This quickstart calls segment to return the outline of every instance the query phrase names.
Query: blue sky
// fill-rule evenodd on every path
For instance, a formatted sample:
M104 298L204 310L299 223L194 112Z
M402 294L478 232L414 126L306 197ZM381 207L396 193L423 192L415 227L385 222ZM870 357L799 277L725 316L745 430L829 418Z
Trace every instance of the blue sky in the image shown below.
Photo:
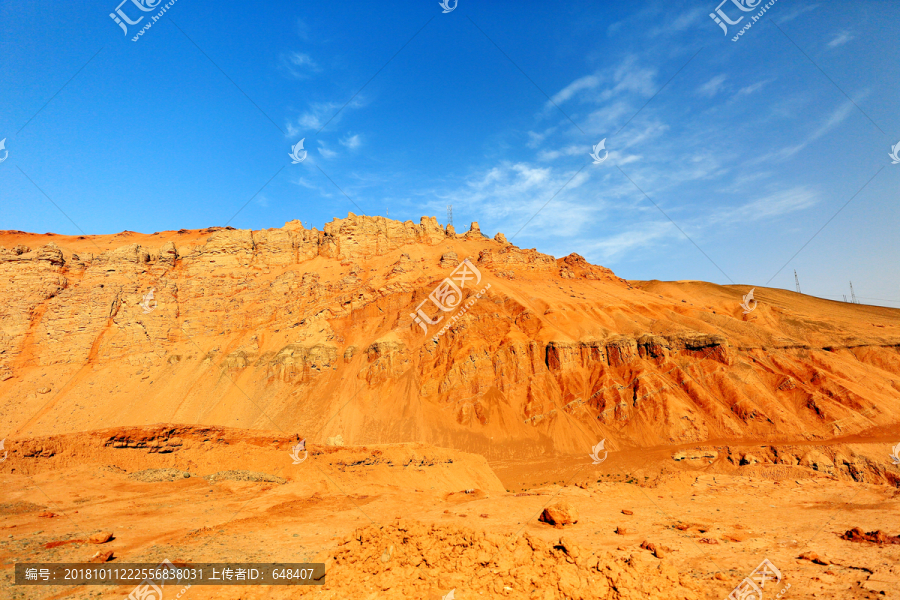
M816 3L780 0L736 42L730 40L755 12L742 13L730 1L721 8L732 18L749 15L725 35L709 16L718 2L555 3L462 1L445 15L436 0L411 3L219 2L179 0L134 43L131 38L149 18L123 32L109 16L119 3L0 3L0 132L10 156L0 166L0 229L87 234L222 226L261 229L298 219L317 227L350 211L416 221L425 214L446 222L446 205L452 203L457 230L476 220L489 236L501 230L518 245L561 256L575 251L629 279L695 280L793 288L793 268L799 272L803 292L840 300L852 279L856 294L870 303L900 307L899 167L887 155L900 139L900 4L893 2ZM590 147L605 138L609 158L593 165ZM306 161L291 165L290 148L304 137ZM130 0L121 8L133 20L142 14Z

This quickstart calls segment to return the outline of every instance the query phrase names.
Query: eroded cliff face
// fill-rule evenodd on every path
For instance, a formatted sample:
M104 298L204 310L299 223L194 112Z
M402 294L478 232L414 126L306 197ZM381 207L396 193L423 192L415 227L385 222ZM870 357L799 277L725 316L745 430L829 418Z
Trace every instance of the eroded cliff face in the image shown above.
M900 418L900 311L825 301L780 290L756 288L757 308L746 316L739 305L746 288L699 283L628 282L574 254L560 259L511 245L502 234L487 239L475 224L463 235L424 216L419 224L350 214L318 231L293 220L282 228L260 231L225 229L78 237L0 231L0 435L28 436L121 426L172 423L268 429L321 441L340 435L347 444L420 441L472 451L494 458L582 451L606 437L608 449L725 439L825 439L891 423Z

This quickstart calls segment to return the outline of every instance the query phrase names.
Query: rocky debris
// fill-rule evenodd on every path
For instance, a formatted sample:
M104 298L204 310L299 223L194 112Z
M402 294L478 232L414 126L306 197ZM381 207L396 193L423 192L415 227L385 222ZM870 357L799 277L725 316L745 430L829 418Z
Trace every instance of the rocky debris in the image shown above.
M675 452L672 457L675 461L690 460L715 460L718 456L718 452L711 450L707 450L691 450Z
M447 525L425 525L414 521L400 520L392 524L358 529L338 544L336 551L320 554L314 562L331 561L321 588L297 587L297 595L311 594L326 600L351 597L367 598L373 589L390 590L393 598L443 598L450 589L465 589L468 597L491 599L504 597L583 600L602 598L633 600L652 598L659 600L697 600L706 597L697 585L668 566L657 568L626 557L618 557L602 552L594 553L564 537L554 544L526 534L512 538L500 534Z
M859 527L856 527L839 536L844 540L856 542L867 542L881 545L888 544L900 544L900 536L891 536L885 533L880 530L865 532Z
M494 237L493 239L497 242L503 245L508 245L509 243L506 237L502 232L498 232Z
M634 514L633 511L627 509L623 509L621 512L622 514L631 516L632 515Z
M326 444L329 446L344 446L343 436L339 434L339 435L326 438Z
M568 525L573 525L578 522L578 510L568 501L562 500L544 508L538 520L549 524L559 528Z
M449 251L443 254L440 259L440 266L443 268L452 268L458 266L459 262L458 256L456 252Z
M415 264L407 253L402 253L397 261L392 265L391 274L395 276L410 272L415 268Z
M192 477L189 472L171 468L163 468L161 469L146 469L128 475L128 478L138 481L154 483L155 482L170 482Z
M258 482L269 483L286 484L287 480L283 478L265 473L242 470L228 470L211 474L204 477L207 481L214 482L227 480L234 481Z
M671 552L671 549L649 542L645 540L641 543L640 547L649 551L654 554L655 557L661 559L668 553Z
M823 565L828 565L833 564L829 560L821 556L814 552L808 551L798 556L798 559L811 561L816 564Z
M741 466L755 464L760 462L759 458L754 455L750 453L745 453L741 458L739 463Z
M704 537L706 538L700 538L697 543L710 544L712 545L719 544L718 540L714 538L708 538Z
M48 387L42 387L37 390L37 393L42 394L47 394L51 392L51 389Z
M99 551L89 558L88 562L93 563L104 563L109 561L113 559L114 555L113 551Z
M620 535L626 535L628 530L620 526L618 526L615 531L615 534Z
M107 542L113 539L113 532L109 531L104 531L97 533L93 534L88 538L88 542L94 544L102 544Z

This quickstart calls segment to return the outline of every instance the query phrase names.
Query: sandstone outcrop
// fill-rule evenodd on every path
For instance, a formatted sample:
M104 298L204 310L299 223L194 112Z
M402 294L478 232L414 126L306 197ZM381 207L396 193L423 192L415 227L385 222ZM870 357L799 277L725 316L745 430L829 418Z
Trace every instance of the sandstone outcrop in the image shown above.
M189 231L73 237L0 231L0 425L12 437L120 426L175 423L318 432L316 443L340 435L348 444L419 441L464 448L491 457L552 452L582 453L604 438L613 453L628 447L722 439L824 440L896 422L900 413L900 310L831 302L758 286L754 321L744 321L739 305L745 286L719 286L697 282L629 282L573 253L560 259L510 244L501 233L489 239L475 222L464 236L426 216L417 224L351 214L326 224L322 232L292 220L282 228L257 231L217 228ZM854 472L864 478L865 466L848 458L810 453L797 461L820 473Z

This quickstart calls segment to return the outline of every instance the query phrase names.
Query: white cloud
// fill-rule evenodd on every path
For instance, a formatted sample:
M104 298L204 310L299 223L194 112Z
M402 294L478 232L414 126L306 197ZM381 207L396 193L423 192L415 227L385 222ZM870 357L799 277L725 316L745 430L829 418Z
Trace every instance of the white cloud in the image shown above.
M699 94L710 98L716 95L723 89L723 85L728 76L721 74L714 77L699 87L697 91Z
M854 35L847 31L842 31L831 40L827 44L829 48L835 48L855 39Z
M658 245L666 239L674 239L683 236L671 222L661 220L644 223L638 226L605 238L588 245L585 253L590 254L599 253L601 262L611 262L627 253L633 252L639 249Z
M735 94L735 97L749 95L761 89L767 85L775 80L774 78L772 79L763 80L742 88Z
M322 157L329 159L337 156L337 152L334 151L327 148L327 146L325 142L321 140L317 140L318 146L319 144L318 151Z
M342 105L335 102L314 102L309 104L309 109L298 117L295 122L288 122L286 126L287 136L291 138L303 133L307 133L311 130L316 131L325 125L331 119L330 124L338 122L343 112L351 108L358 108L363 106L363 101L359 95L356 98L344 107L340 114L338 111Z
M362 140L358 134L353 134L355 135L349 136L349 135L340 141L340 143L349 149L352 150L359 148L362 144Z
M306 53L292 52L281 57L282 68L286 71L293 77L299 79L303 79L307 78L313 73L320 71L318 64Z
M834 129L850 116L857 109L853 103L849 101L844 103L832 112L821 126L819 127L804 140L800 143L789 146L775 152L768 153L750 162L750 164L758 164L770 160L782 161L791 158L801 151L805 149L808 145L822 137ZM868 95L868 91L864 91L859 98L863 98Z
M809 208L819 202L818 194L805 186L797 186L790 189L778 191L756 199L736 208L726 210L710 217L710 222L723 223L742 223L756 221L775 217Z
M599 77L593 75L589 75L577 79L555 94L552 98L552 102L559 105L563 103L579 92L586 89L595 89L600 83ZM547 108L552 107L552 103L548 101Z

